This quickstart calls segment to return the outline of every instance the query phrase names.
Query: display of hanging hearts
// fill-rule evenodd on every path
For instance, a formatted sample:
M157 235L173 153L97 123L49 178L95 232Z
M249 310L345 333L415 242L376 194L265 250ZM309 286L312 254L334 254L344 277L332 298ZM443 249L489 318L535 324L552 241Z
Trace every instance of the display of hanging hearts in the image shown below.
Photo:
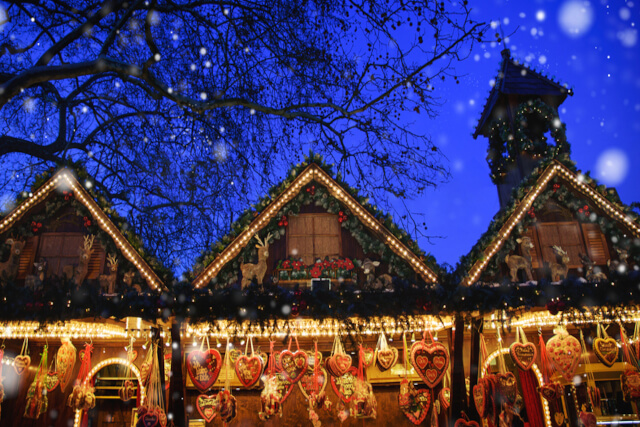
M196 388L201 392L205 392L215 384L222 366L222 359L220 353L215 349L209 349L205 351L195 350L189 353L186 360L188 374Z
M615 339L611 338L601 339L603 338L596 338L593 342L593 348L594 352L598 358L602 363L608 367L612 367L615 363L618 357L619 350L618 345Z
M308 370L301 378L297 383L299 387L305 398L309 399L311 393L316 392L317 396L324 392L327 384L327 377L328 375L326 371L323 367L319 367L317 371L317 379L316 379L312 370ZM315 387L314 384L314 378L315 380Z
M59 384L59 380L56 372L48 372L47 373L44 379L44 384L46 389L48 393L52 392L58 385Z
M449 363L449 355L444 345L438 342L433 342L429 344L419 340L412 345L410 353L410 362L418 374L429 387L433 388L439 384L446 373Z
M422 423L428 414L432 405L432 393L431 389L414 389L411 383L404 378L401 383L401 392L399 396L399 402L400 408L403 413L410 421L416 425L418 425ZM407 390L406 393L402 393L402 390Z
M517 381L515 375L510 372L505 373L501 373L497 374L497 379L498 391L503 402L507 403L508 405L512 405L515 401L517 394Z
M74 367L76 360L76 349L69 339L62 339L61 342L62 343L56 355L56 370L60 384L60 389L64 392L67 386L71 381Z
M287 376L292 384L297 382L306 372L308 367L308 356L306 352L299 350L294 353L288 350L283 350L280 354L279 363L281 371Z
M349 403L353 399L355 391L355 383L357 379L357 369L354 367L350 367L348 372L343 375L338 377L332 376L330 378L331 384L334 391L339 398L345 403Z
M238 358L235 365L235 371L238 379L244 387L249 388L258 382L263 372L263 361L261 357L257 355L251 356L251 357L243 355Z
M21 355L15 357L13 366L15 371L18 375L22 375L28 368L30 366L31 362L30 356L26 355Z
M382 349L378 350L376 359L379 370L383 372L390 369L397 363L398 357L398 352L397 348L393 347L387 347L386 349Z
M621 376L621 384L624 400L633 400L640 399L640 374L638 371L630 370L625 370Z
M575 371L579 363L581 352L581 343L574 337L565 332L562 332L555 335L548 341L546 346L548 357L556 369L568 381L572 383Z
M336 376L341 376L345 374L349 371L352 366L352 359L350 355L344 354L334 354L331 358L332 370L338 375Z
M558 398L563 394L562 385L557 382L553 382L540 387L539 386L539 391L542 397L548 401L548 402L552 402Z
M565 417L563 412L555 412L554 414L554 418L556 425L563 425Z
M475 406L477 411L481 418L485 417L488 407L488 398L485 382L481 379L478 384L473 387L473 397Z
M196 407L201 416L204 418L207 423L212 422L217 415L218 398L217 394L211 395L206 395L202 394L197 397L196 402Z
M479 427L479 426L478 422L474 421L470 421L462 419L459 419L455 422L454 427Z
M449 409L450 405L450 389L447 387L443 387L438 395L438 399L443 410L446 411Z
M520 369L524 370L528 370L532 367L535 362L537 355L537 350L534 344L529 342L525 343L514 342L509 348L509 352L513 361Z

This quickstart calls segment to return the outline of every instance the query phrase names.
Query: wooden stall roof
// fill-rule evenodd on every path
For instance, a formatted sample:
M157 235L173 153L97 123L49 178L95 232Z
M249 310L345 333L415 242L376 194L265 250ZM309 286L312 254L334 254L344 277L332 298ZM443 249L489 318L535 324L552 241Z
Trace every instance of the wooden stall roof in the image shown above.
M640 226L637 221L628 216L617 204L610 201L589 185L584 182L584 177L579 173L574 172L557 160L552 160L546 167L541 169L527 193L519 201L514 197L507 206L514 207L513 212L505 218L497 219L501 224L499 230L490 236L490 241L482 250L483 255L465 271L460 272L464 275L463 284L468 286L474 284L491 260L507 240L513 230L531 208L537 197L547 189L547 185L554 177L558 177L573 189L580 193L601 209L608 216L621 225L636 237L640 237ZM487 238L487 231L480 240Z
M475 139L479 134L484 134L485 128L490 120L493 110L499 102L501 96L510 94L527 95L549 96L558 98L558 105L563 102L566 97L573 94L571 89L516 61L512 58L508 49L502 51L503 59L493 87L490 92L473 135Z
M77 180L71 170L64 168L56 173L27 199L6 216L0 220L0 233L6 232L29 211L34 208L56 189L73 190L76 199L88 209L92 217L98 224L100 228L110 236L124 257L132 263L153 290L167 290L158 276L120 231L117 227Z
M236 237L194 280L193 285L197 289L203 287L250 242L254 235L264 228L283 206L302 191L303 187L311 181L315 181L325 186L332 196L348 207L373 234L380 237L383 242L397 255L406 261L412 269L426 281L432 283L437 281L437 274L425 264L422 259L403 243L325 171L315 163L310 163L296 178L289 186L276 197L269 204L260 214L256 216L249 226Z

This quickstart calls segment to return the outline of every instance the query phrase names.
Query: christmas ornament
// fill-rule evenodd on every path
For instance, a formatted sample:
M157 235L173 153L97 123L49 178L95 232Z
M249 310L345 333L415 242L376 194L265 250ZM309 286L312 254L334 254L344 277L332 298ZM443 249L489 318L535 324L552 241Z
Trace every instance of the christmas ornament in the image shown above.
M31 359L28 355L28 338L25 338L22 347L21 351L19 355L15 357L13 365L15 371L17 375L21 375L27 370L31 363Z
M406 378L402 379L400 385L400 392L398 398L400 408L403 413L410 421L416 425L418 425L422 423L428 414L431 408L432 398L432 390L428 388L416 390L411 382Z
M579 419L583 426L586 427L596 427L597 425L597 418L594 413L583 411L581 411L579 415Z
M640 399L640 374L637 370L626 369L623 373L620 378L623 395L625 401L630 401Z
M581 351L581 346L579 341L568 333L565 329L559 328L554 336L546 343L547 354L548 358L556 369L567 381L572 382L577 367L579 362Z
M510 372L500 373L496 374L497 380L497 389L499 397L499 401L507 404L512 406L515 401L517 394L517 384L516 379L514 374Z
M355 390L355 384L357 377L357 369L354 367L350 367L348 371L343 375L338 377L334 376L330 376L330 380L333 390L343 403L350 403L354 396Z
M325 366L328 373L334 377L341 377L347 373L352 366L352 361L351 357L345 353L343 346L337 334L334 339L333 349L331 355L325 361Z
M44 381L45 387L47 391L47 393L51 393L59 384L59 379L56 372L53 372L49 371L46 375Z
M449 355L445 347L441 343L434 341L429 331L431 343L425 343L426 333L422 341L417 341L412 345L410 353L410 362L418 374L430 388L434 388L439 384L446 373L449 363Z
M450 406L450 388L446 387L443 387L440 392L438 396L439 401L443 411L447 412Z
M202 394L197 397L196 402L196 407L201 416L204 418L207 423L212 422L217 415L218 399L217 394L211 395L206 395Z
M365 347L367 348L364 348L364 359L363 359L365 368L366 367L370 367L374 364L376 359L375 350L369 347Z
M617 361L619 350L617 341L607 335L606 331L602 325L598 322L597 327L597 337L593 342L593 350L597 357L605 366L610 367Z
M289 348L280 352L279 365L281 370L289 379L292 384L300 380L307 370L309 365L307 352L300 350L297 338L295 336L297 351L292 353L290 349L292 338L289 339Z
M60 384L60 389L64 392L71 380L76 359L76 349L71 342L69 338L61 338L61 345L56 355L56 371Z
M148 362L151 368L148 380L146 386L146 400L144 404L138 408L139 419L135 427L146 427L155 426L166 427L168 419L165 412L163 395L164 391L161 384L161 376L163 373L160 368L158 352L160 351L157 339L153 341L149 348L151 356Z
M254 352L252 336L247 342L247 346L245 349L245 353L237 359L235 366L236 375L238 379L245 388L249 388L258 382L263 372L263 361L261 357ZM249 343L251 344L251 356L247 355Z
M323 394L327 384L327 378L328 374L324 368L318 365L317 372L314 372L314 370L308 370L301 378L297 383L301 391L305 398L310 399L311 394L314 393L317 395Z
M351 399L351 405L352 407L350 412L357 418L362 419L375 419L377 416L377 403L371 384L362 378L356 378L354 386L354 393Z
M68 396L67 405L74 410L89 410L95 407L95 400L94 389L91 385L87 383L88 375L91 369L91 358L93 347L91 344L85 344L84 355L82 358L81 366L73 388L72 393Z
M194 385L200 392L204 393L214 385L219 375L222 365L222 359L220 353L215 349L209 347L208 339L204 337L199 350L195 350L189 353L186 360L187 368L187 372ZM207 350L203 352L204 343L207 339Z
M486 386L486 382L484 378L483 378L478 381L478 384L474 386L472 391L474 403L477 411L481 418L485 418L489 408L489 396L488 391Z
M398 350L394 347L389 346L385 335L382 332L379 337L378 342L376 348L376 360L378 367L381 372L388 370L394 366L397 362L398 358Z
M282 396L279 392L277 384L278 380L276 376L269 375L265 381L265 385L260 395L261 403L261 410L258 415L261 421L267 421L271 416L278 415L282 418Z
M537 350L534 344L526 341L526 337L521 327L516 327L516 341L509 347L509 353L512 359L519 369L524 370L529 370L533 365L537 357Z

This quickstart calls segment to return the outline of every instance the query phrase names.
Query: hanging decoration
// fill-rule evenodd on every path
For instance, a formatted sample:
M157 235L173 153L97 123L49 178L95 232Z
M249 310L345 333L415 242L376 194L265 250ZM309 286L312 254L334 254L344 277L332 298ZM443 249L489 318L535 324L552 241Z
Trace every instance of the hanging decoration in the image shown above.
M28 338L25 338L19 355L15 357L13 365L15 371L17 375L21 375L27 370L31 363L31 359L28 353Z
M496 402L501 405L505 404L510 406L513 405L517 396L517 381L514 374L506 369L506 364L504 358L504 354L502 350L502 343L503 341L500 332L500 328L496 329L498 346L498 362L499 372L496 376L497 382L496 392L494 396L494 406Z
M45 382L45 387L47 391L47 393L51 393L59 384L59 379L57 373L53 371L51 369L55 360L53 357L47 373L46 374L44 382Z
M45 345L42 352L40 362L34 379L27 392L24 418L37 419L47 411L48 403L48 399L44 381L47 372L48 362L48 346Z
M321 407L326 411L330 411L332 406L331 402L326 395L325 390L328 379L328 374L324 368L320 366L321 354L317 348L317 340L314 340L314 351L309 360L314 360L313 367L308 370L298 383L303 394L308 400L309 405L308 410L309 414L309 418L312 423L313 427L320 427L322 423L317 412Z
M617 360L619 352L618 344L616 340L608 336L606 330L601 323L597 323L597 338L594 339L593 344L593 350L598 359L606 366L610 368L614 365Z
M554 336L550 338L546 345L548 359L552 363L554 367L568 382L572 383L575 372L580 360L581 348L579 341L568 333L564 327L559 327L554 330Z
M136 395L137 387L134 382L131 378L131 372L130 365L127 365L125 371L124 378L122 385L118 390L118 394L119 398L123 401L127 401L131 399ZM127 360L130 361L135 360L133 346L134 337L131 337L127 349Z
M166 427L167 423L167 418L164 406L164 400L162 395L164 391L161 384L161 376L158 354L158 342L153 340L150 350L152 354L150 375L146 387L146 402L138 408L138 421L135 427L155 427L157 426Z
M83 351L83 355L79 372L72 391L67 400L67 405L75 410L88 410L95 407L95 401L94 388L86 380L88 375L91 370L91 357L94 345L86 343Z
M165 348L164 355L164 364L163 362L164 370L164 375L165 389L167 392L170 388L172 375L171 374L171 365L172 353L171 346Z
M148 341L145 345L148 349L143 362L142 363L140 368L141 386L145 388L147 384L150 377L153 360L153 347Z
M231 378L232 374L231 361L230 346L229 339L227 338L224 362L225 372L225 387L217 394L218 404L217 410L223 425L232 421L236 416L236 400L231 391Z
M410 362L416 371L429 388L434 388L439 384L446 373L449 363L449 355L444 345L434 340L430 331L425 331L423 335L423 339L414 343L411 348L410 357ZM427 333L431 342L426 343Z
M376 361L376 354L374 349L370 347L365 347L363 348L364 360L364 364L365 368L369 368L369 367L373 366Z
M278 377L276 374L276 364L274 352L274 341L270 341L269 366L269 371L264 382L264 387L260 395L261 403L261 410L258 414L260 420L266 421L271 417L277 415L282 416L282 405L284 397L278 383ZM238 365L244 356L242 356L236 364L236 373L238 370ZM290 388L285 386L289 392L294 384L290 384ZM253 358L253 343L251 337L252 356ZM287 355L288 363L292 361ZM288 391L284 391L288 396ZM290 338L289 347L291 343ZM289 351L292 356L293 354Z
M523 327L516 327L516 341L509 347L509 352L512 359L519 369L527 371L533 366L537 357L537 350L534 344L527 341L526 336L522 328Z
M309 364L308 356L306 352L301 350L300 349L297 337L298 336L289 337L289 345L287 349L282 351L279 358L278 363L280 369L293 385L298 382L307 371ZM291 352L291 345L294 338L296 343L297 351L295 352Z
M330 356L326 358L324 363L327 371L332 377L342 377L352 368L352 359L350 355L346 354L342 343L339 337L339 334L335 334L332 351Z
M449 388L450 380L450 371L445 376L443 382L443 387L440 391L438 395L438 400L443 411L447 412L450 406L450 386Z
M595 382L595 378L587 349L586 343L584 339L584 335L582 330L580 330L580 340L582 348L582 355L583 363L585 367L585 371L587 378L587 394L592 407L595 406L599 407L600 396L600 392ZM598 324L598 328L602 325Z
M623 397L626 401L630 401L640 399L640 374L637 369L638 363L636 358L630 350L624 327L619 323L622 344L624 364L625 363L623 372L620 378Z
M218 407L219 403L217 394L209 395L202 394L197 397L196 402L196 407L198 411L207 423L211 423L215 419L218 414Z
M68 384L70 384L76 359L76 349L69 338L61 338L61 345L56 355L56 371L60 384L61 391L65 391Z
M488 384L485 378L479 377L477 383L472 390L473 401L477 411L481 418L485 417L489 410L489 389ZM479 366L483 366L484 362L487 360L488 356L484 334L480 332L479 336L480 354Z
M375 353L375 358L377 363L378 369L382 372L390 369L397 363L398 357L398 352L397 348L389 346L384 332L381 332L376 346Z
M377 402L374 395L372 386L366 379L364 373L365 372L364 361L365 356L362 344L359 344L359 350L357 376L354 389L354 395L352 401L352 407L350 412L358 419L376 419L377 415Z
M219 375L222 365L222 358L217 349L210 347L209 341L208 337L203 337L199 350L191 351L187 357L186 363L187 367L187 372L194 385L200 392L204 393L214 385ZM207 344L207 350L203 352L204 348L205 340Z
M470 421L466 419L459 419L455 422L454 427L479 427L479 426L478 422L474 421Z
M357 369L352 366L348 370L344 375L340 376L330 375L330 380L333 390L343 403L347 404L351 402L354 397L355 391L355 385L357 378Z
M549 381L553 373L553 367L549 362L548 357L548 353L546 349L546 345L542 335L542 331L539 329L539 340L541 364L541 369L543 376L543 384L538 389L542 397L550 403L555 402L563 393L563 388L559 382Z
M414 385L408 378L408 365L409 353L406 341L406 337L403 333L403 351L404 377L401 381L400 386L400 391L398 397L398 401L400 409L409 420L416 425L421 424L429 413L432 405L432 390L429 388L415 389Z
M245 388L250 388L258 382L262 374L264 365L263 360L260 355L255 353L253 343L253 338L250 336L246 343L244 354L238 358L235 364L235 371L238 379ZM248 356L248 349L250 343L251 349L251 356ZM275 360L272 361L275 365Z

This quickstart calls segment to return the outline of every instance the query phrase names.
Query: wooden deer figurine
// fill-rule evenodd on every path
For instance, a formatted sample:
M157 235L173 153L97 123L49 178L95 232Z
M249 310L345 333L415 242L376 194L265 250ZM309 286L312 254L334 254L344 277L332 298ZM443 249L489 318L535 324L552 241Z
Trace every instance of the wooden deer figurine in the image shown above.
M0 263L0 278L13 278L17 274L19 266L19 258L26 243L27 242L11 238L10 238L5 241L5 244L11 245L10 255L7 261Z
M551 275L552 280L560 280L560 278L567 279L568 269L568 264L570 259L566 252L559 246L553 244L552 248L557 258L558 258L562 261L559 263L550 263Z
M84 243L83 247L79 248L79 264L77 267L71 266L65 266L63 272L66 278L73 281L78 287L82 284L88 272L89 261L93 252L93 245L95 237L94 235L84 236Z
M269 239L273 236L270 232L263 241L259 237L257 234L254 236L257 241L256 248L258 248L258 262L254 264L249 263L241 265L242 276L241 287L243 289L250 284L253 277L256 277L258 284L262 285L264 277L266 273L267 266L266 263L269 253Z
M33 291L37 290L41 287L45 277L47 266L47 262L45 258L41 258L38 262L34 263L34 275L28 275L25 279L25 286Z
M111 294L115 293L115 288L116 280L118 269L118 262L117 258L115 254L107 256L108 268L109 274L105 275L100 275L99 278L100 287L102 292L107 294Z
M505 263L509 266L511 279L512 282L518 282L518 270L524 269L529 281L533 281L532 272L532 258L530 252L534 247L530 237L525 236L516 240L520 245L520 249L523 256L513 255L507 255L505 258Z
M629 255L627 249L618 248L616 247L615 249L618 255L618 260L608 260L607 262L610 272L624 273L628 271L629 267L628 260Z
M597 283L608 280L607 276L601 271L594 272L594 268L595 264L587 255L579 254L582 263L585 268L584 276L587 281L591 283Z

